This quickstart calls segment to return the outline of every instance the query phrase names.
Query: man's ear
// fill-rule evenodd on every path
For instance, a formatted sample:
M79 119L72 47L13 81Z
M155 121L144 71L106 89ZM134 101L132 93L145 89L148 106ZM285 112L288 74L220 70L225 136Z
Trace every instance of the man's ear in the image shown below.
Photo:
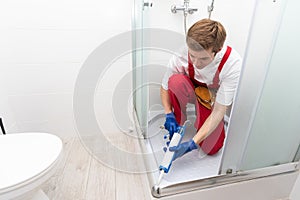
M214 53L216 53L220 52L223 47L223 46L219 48L217 52Z

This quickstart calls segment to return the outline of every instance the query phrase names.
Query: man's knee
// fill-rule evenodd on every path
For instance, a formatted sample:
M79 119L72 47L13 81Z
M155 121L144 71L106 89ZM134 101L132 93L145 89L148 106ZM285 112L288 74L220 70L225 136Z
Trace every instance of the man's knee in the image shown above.
M181 85L184 84L189 84L189 79L186 75L182 74L173 74L169 79L168 84L169 88L176 88Z

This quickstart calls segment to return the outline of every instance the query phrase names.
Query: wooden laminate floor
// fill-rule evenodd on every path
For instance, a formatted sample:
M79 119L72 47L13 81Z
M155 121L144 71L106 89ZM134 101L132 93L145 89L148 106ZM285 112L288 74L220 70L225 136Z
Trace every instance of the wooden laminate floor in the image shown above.
M49 198L53 200L129 200L145 200L152 199L150 192L150 186L149 186L146 174L136 174L121 172L106 166L99 162L90 155L83 146L81 142L78 138L71 138L64 141L64 152L62 162L57 172L48 182L44 184L42 188Z

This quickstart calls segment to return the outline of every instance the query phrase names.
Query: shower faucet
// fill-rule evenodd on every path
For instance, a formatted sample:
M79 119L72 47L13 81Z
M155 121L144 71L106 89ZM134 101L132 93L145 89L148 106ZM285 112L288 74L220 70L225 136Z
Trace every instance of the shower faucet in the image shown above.
M176 12L180 10L184 12L184 16L187 16L187 14L192 14L198 10L197 8L190 8L189 5L189 0L184 0L184 4L181 6L172 5L171 8L172 13L178 13Z

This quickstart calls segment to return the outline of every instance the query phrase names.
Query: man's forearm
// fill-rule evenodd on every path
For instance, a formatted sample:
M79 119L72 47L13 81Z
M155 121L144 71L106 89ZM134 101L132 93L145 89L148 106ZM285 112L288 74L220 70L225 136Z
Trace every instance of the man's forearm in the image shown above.
M198 144L201 142L214 131L219 124L223 119L226 112L227 106L226 106L219 104L216 102L212 111L212 112L206 120L202 126L198 131L196 135L195 135L193 139L196 144Z
M171 112L172 112L172 108L169 97L168 90L166 90L161 87L160 92L160 93L162 104L163 105L165 114L167 114Z

